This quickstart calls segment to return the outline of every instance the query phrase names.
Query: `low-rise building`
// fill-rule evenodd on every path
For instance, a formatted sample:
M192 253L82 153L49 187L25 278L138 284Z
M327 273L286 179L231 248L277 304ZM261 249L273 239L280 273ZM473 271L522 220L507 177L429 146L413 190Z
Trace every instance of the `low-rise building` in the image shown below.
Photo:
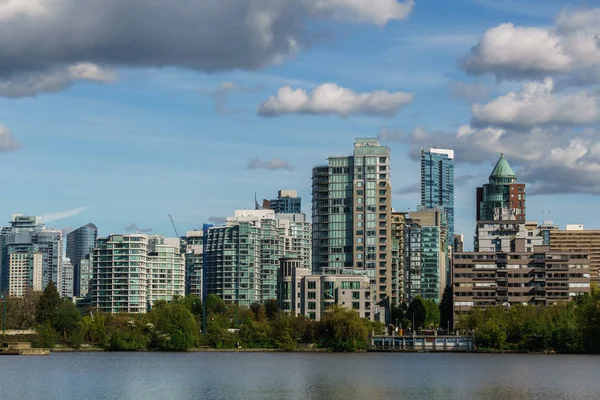
M590 255L590 266L591 282L600 283L600 230L586 230L582 224L571 224L566 226L566 230L560 230L556 228L547 230L549 237L549 244L552 251L570 252L572 251L576 252L587 251Z
M280 267L278 279L278 301L280 309L295 316L303 315L314 320L321 320L326 310L330 307L336 305L355 310L363 318L374 320L379 318L380 311L372 295L370 280L366 274L312 274L310 269L302 267L302 258L294 254L288 254L280 260Z
M548 246L535 246L532 252L471 252L455 253L453 260L453 296L455 313L465 312L474 307L521 304L526 305L552 305L562 301L568 301L579 294L590 292L590 261L588 252L564 252L551 251Z

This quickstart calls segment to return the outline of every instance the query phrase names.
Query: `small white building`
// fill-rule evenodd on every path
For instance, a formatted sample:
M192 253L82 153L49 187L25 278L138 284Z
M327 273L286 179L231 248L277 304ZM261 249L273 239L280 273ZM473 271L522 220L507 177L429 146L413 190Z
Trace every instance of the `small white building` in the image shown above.
M28 290L37 291L42 291L42 273L43 265L41 253L11 253L8 258L9 286L9 296L14 297L23 297Z

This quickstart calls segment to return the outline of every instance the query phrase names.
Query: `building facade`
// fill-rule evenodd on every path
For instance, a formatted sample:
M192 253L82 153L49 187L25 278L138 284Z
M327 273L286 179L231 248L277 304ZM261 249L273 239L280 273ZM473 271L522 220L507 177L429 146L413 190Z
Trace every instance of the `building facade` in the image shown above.
M263 208L270 209L279 214L298 214L302 213L301 208L301 199L295 190L279 190L277 198L269 200L265 200L263 203Z
M88 254L86 257L80 260L79 284L79 288L80 292L78 297L88 297L90 290L90 284L92 277L92 265L91 260L92 254Z
M454 237L454 151L445 149L430 149L427 151L421 150L421 206L431 209L439 207L443 207L446 215L448 227L448 238L446 242L452 244Z
M170 301L177 296L181 297L185 296L185 259L181 252L181 247L178 238L171 239L158 236L151 236L149 240L147 262L147 303L150 309L155 302L161 300Z
M505 252L526 251L531 252L535 246L544 245L544 236L542 230L538 225L538 221L524 221L513 219L505 219L507 220L478 221L476 228L476 233L474 245L475 252Z
M74 295L74 268L69 258L63 258L63 262L61 270L62 277L61 278L61 285L59 290L61 297L65 297L72 298Z
M517 183L517 178L514 172L505 158L503 153L489 177L489 183L477 188L476 201L477 208L476 217L476 221L495 221L503 219L502 215L508 212L512 217L510 218L520 221L526 221L526 201L525 184L521 184Z
M313 167L312 187L313 257L313 272L341 273L347 271L366 271L374 291L373 296L377 301L392 298L392 273L391 214L390 147L380 146L376 139L356 139L353 155L348 157L329 157L327 165Z
M278 280L278 303L281 311L297 316L302 315L317 321L321 320L327 309L333 306L339 306L356 311L360 317L373 320L377 317L374 309L375 303L372 298L370 280L364 273L360 275L344 274L312 274L310 269L302 267L302 259L294 254L289 254L282 258Z
M85 259L92 251L96 244L98 237L98 229L95 224L89 223L67 234L66 243L66 255L70 260L73 266L74 274L73 278L74 282L73 294L77 297L82 296L81 291L81 260ZM87 292L86 287L83 291Z
M590 292L590 261L588 252L560 251L551 251L548 246L535 246L532 252L505 252L493 253L487 252L455 253L453 260L453 296L455 313L465 312L474 307L494 306L519 304L526 305L551 305L564 301L568 301L579 294Z
M590 269L591 281L600 285L600 230L585 230L583 225L579 224L566 225L566 230L561 230L555 227L546 231L549 235L549 244L551 251L564 252L588 252L590 256Z
M27 253L10 253L7 258L8 260L8 295L11 297L23 297L29 291L42 291L42 272L43 266L41 253Z
M203 230L195 230L186 232L185 247L186 284L186 295L195 295L202 299L203 293L202 294L203 254Z
M397 305L406 302L405 281L406 249L406 225L408 217L408 213L402 212L392 212L391 219L392 258L392 292L391 305Z
M57 230L47 230L40 217L16 214L11 217L10 227L3 227L0 231L0 281L3 290L7 290L9 282L9 254L16 253L29 253L33 254L40 253L42 256L42 290L47 286L50 281L54 282L57 288L61 288L63 248L62 232Z

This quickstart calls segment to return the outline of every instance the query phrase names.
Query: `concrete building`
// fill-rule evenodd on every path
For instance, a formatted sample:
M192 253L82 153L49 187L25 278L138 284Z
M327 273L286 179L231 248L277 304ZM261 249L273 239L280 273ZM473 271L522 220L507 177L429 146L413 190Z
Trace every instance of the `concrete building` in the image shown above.
M551 251L564 252L589 252L590 258L590 269L591 281L600 285L600 230L585 230L583 224L571 224L566 226L566 230L559 230L556 226L545 231L549 234L549 243ZM552 226L551 222L547 225Z
M421 206L431 209L439 207L443 207L446 215L448 228L447 232L448 236L446 243L452 244L454 239L454 151L452 150L431 148L427 151L421 150Z
M98 236L98 228L93 223L89 223L67 234L66 243L66 256L69 258L74 270L74 283L73 294L77 297L82 296L80 284L81 280L81 260L85 259L92 251L96 244ZM87 292L87 287L83 290Z
M150 309L155 302L160 300L171 301L175 296L185 297L185 258L182 256L180 242L178 238L166 238L154 235L149 237L148 242L147 271L147 304Z
M405 283L405 277L406 253L405 249L406 241L406 224L408 217L408 213L404 212L397 212L393 211L391 217L391 228L392 250L392 293L391 304L394 305L400 304L406 302Z
M280 309L295 316L303 315L311 319L319 321L329 307L336 305L355 310L361 317L373 320L377 317L374 308L376 306L371 294L371 287L369 278L364 273L355 275L349 274L314 274L307 268L302 267L302 260L298 255L289 254L281 259L278 281L278 302Z
M54 282L58 289L61 287L63 248L62 231L46 229L40 217L16 214L11 217L10 226L0 229L0 272L2 287L5 291L8 286L8 266L9 264L8 255L12 253L38 253L42 254L42 285L44 289L50 281Z
M462 234L454 234L453 251L453 253L459 252L463 252L464 250L464 235Z
M348 157L329 157L328 164L314 167L312 177L313 264L313 272L341 273L347 271L366 271L373 288L373 296L376 302L392 298L393 290L391 231L390 221L391 217L390 148L385 146L380 146L376 139L356 139L353 155Z
M477 188L476 199L477 210L476 215L476 221L494 221L502 219L501 214L507 210L512 214L517 221L526 221L526 201L525 184L521 184L517 183L517 178L514 172L502 154L495 167L489 177L489 183Z
M538 225L538 221L523 221L515 219L508 219L506 220L478 221L476 228L476 234L474 244L474 250L477 252L505 252L526 251L531 252L535 246L544 245L544 236L541 229Z
M61 285L59 290L61 297L65 297L72 298L74 295L74 268L69 258L63 258L63 262L61 270L62 277L61 278Z
M489 252L455 253L453 261L453 296L455 313L465 312L474 307L522 304L523 305L551 305L563 301L568 301L577 295L590 292L590 261L588 252L560 251L551 251L548 246L535 246L532 252Z
M23 297L27 291L42 291L42 273L43 265L41 253L28 253L10 253L7 258L8 260L8 295L11 297Z
M272 210L276 213L281 214L298 214L302 213L301 208L301 198L297 196L297 191L293 190L279 190L277 198L263 201L263 208Z
M79 297L88 297L90 290L90 284L92 277L92 271L91 254L88 254L87 256L79 261L80 268L79 275Z
M91 299L92 306L109 313L145 313L147 309L147 295L148 267L147 263L148 251L148 236L144 234L113 234L106 238L98 238L97 247L93 249L92 268Z

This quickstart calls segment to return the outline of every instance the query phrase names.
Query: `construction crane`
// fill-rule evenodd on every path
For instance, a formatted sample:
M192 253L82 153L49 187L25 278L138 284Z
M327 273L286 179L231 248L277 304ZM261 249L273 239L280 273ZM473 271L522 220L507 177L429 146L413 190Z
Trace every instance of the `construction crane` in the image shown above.
M169 217L171 221L173 228L176 234L177 239L178 238L180 237L178 233L172 217L169 213Z

